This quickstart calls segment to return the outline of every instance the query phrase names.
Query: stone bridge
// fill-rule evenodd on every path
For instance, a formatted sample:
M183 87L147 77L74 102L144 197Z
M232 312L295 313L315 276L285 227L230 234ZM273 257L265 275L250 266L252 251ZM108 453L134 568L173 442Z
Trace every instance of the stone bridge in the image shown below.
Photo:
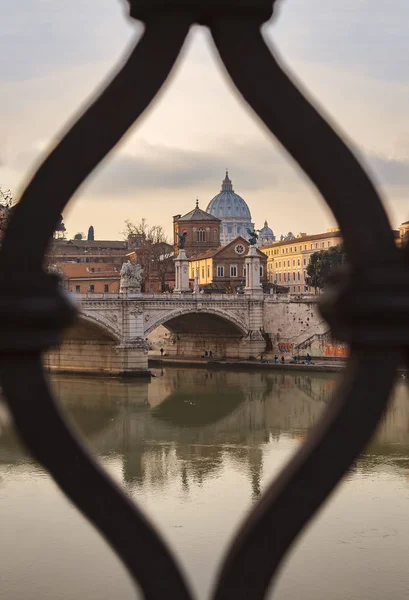
M46 355L45 362L49 369L62 372L83 372L118 375L145 373L148 368L148 353L146 338L161 324L169 330L171 343L167 354L189 357L202 356L206 350L211 349L215 357L247 359L268 351L288 354L305 341L323 334L329 329L316 310L316 297L241 295L164 294L160 295L144 294L74 294L80 308L80 316L76 325L66 333L64 342L60 347Z

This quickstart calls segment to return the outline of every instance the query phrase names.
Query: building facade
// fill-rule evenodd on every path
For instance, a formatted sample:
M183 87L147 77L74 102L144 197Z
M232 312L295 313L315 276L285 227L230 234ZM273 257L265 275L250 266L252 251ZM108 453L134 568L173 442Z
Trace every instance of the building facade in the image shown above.
M207 286L224 291L230 288L232 290L245 285L246 275L246 271L245 258L248 253L250 245L248 241L239 236L228 244L219 248L205 252L192 258L189 264L189 278L193 281L196 277L200 287ZM262 283L267 283L267 258L265 254L259 250L257 250L260 260L260 276Z
M280 241L260 247L260 249L267 257L267 278L269 283L288 287L290 293L315 293L315 289L308 286L307 275L307 268L312 254L322 250L328 250L328 248L339 245L343 240L339 228L329 229L326 233L311 235L305 235L301 234L293 239Z
M179 239L178 234L182 235L186 232L185 251L188 258L208 250L220 247L220 232L221 220L211 214L200 209L198 199L195 208L191 211L183 216L177 215L173 217L174 235L174 252L177 257L179 249L178 247Z
M100 263L90 263L86 264L82 263L61 263L54 266L62 275L65 288L69 291L75 293L114 293L119 292L120 282L120 272L114 264Z
M108 241L100 240L96 241L90 240L64 240L54 240L49 249L47 257L48 262L52 264L73 263L98 263L115 264L120 270L121 264L127 260L127 255L130 251L128 241Z
M248 238L247 229L253 229L254 225L252 222L251 214L248 206L244 199L234 192L232 182L229 177L227 170L226 175L222 183L221 191L210 202L207 208L208 213L221 220L220 235L220 241L221 245L227 245L239 236Z

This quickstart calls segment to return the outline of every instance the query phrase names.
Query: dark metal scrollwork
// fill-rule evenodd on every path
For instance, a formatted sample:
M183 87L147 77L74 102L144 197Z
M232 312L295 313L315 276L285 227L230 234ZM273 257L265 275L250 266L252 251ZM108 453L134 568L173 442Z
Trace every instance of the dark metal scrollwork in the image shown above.
M272 0L129 0L131 15L146 22L145 34L114 79L81 117L77 120L40 167L23 194L6 233L0 256L0 372L3 388L18 431L32 454L51 474L65 494L97 528L120 557L147 599L172 598L189 600L192 596L174 558L149 522L95 462L65 420L47 387L41 364L41 353L59 340L62 329L73 321L75 311L52 276L44 275L41 264L52 232L66 203L91 172L114 147L152 101L172 69L192 23L208 25L225 68L245 100L314 183L334 213L342 229L352 271L337 282L321 309L337 337L352 343L351 355L341 386L321 420L297 454L266 491L243 524L226 557L214 589L214 600L261 600L289 546L338 483L369 440L384 411L408 332L397 324L407 314L409 286L405 257L395 246L390 227L377 192L351 151L288 77L262 39L260 27L272 14ZM361 214L370 225L364 232L357 224ZM367 267L376 263L376 272Z

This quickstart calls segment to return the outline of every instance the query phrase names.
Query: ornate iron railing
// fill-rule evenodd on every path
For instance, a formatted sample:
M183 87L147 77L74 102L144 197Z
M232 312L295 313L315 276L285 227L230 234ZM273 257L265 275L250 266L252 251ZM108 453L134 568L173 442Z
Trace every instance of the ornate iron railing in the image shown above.
M337 338L351 343L351 355L341 386L321 421L286 468L268 488L239 531L220 570L213 594L214 600L261 600L289 547L364 448L384 412L401 356L407 361L407 319L409 284L405 253L396 248L385 212L374 186L350 150L284 72L261 36L260 27L271 16L272 0L129 0L131 16L146 23L145 33L121 69L97 99L73 125L37 171L20 200L6 233L0 258L1 281L0 308L1 381L17 429L32 454L46 468L69 499L92 522L124 562L147 599L174 598L189 600L192 596L174 558L150 523L91 457L64 418L47 385L41 363L41 353L60 340L61 330L74 320L75 310L58 285L56 278L43 272L42 265L48 242L63 209L76 189L125 134L157 94L170 72L193 22L208 25L225 68L243 97L310 178L329 205L341 226L352 270L334 283L333 291L326 294L321 309ZM363 229L358 225L363 219L371 225Z

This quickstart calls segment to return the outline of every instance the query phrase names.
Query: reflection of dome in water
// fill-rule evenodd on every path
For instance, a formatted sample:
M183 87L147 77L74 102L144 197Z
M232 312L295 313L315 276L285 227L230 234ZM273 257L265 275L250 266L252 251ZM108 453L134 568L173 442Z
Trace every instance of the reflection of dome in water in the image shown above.
M222 184L221 192L212 199L205 211L222 220L221 229L221 244L225 245L236 238L240 235L248 239L247 228L252 228L251 215L249 208L244 199L234 192L232 183L226 170L226 176Z
M244 401L244 394L239 389L231 388L233 389L223 391L223 398L221 402L220 395L216 391L203 392L194 391L190 392L175 392L168 396L159 406L152 410L153 417L175 426L188 427L199 427L208 425L217 422L231 414Z

